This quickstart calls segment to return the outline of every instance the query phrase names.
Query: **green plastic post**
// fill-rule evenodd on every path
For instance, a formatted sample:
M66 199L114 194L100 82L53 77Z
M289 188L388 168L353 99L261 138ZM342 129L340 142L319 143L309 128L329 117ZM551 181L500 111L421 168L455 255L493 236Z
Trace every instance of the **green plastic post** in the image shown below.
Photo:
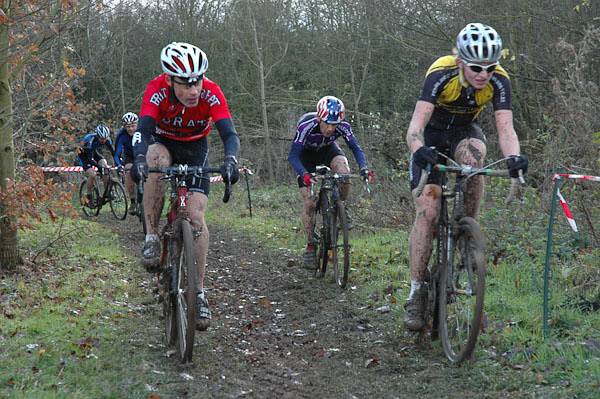
M558 175L554 184L550 211L549 222L547 232L547 243L544 274L543 311L543 335L545 340L548 336L549 303L549 289L550 267L550 262L552 254L553 240L553 229L554 219L559 188L562 183L562 178Z

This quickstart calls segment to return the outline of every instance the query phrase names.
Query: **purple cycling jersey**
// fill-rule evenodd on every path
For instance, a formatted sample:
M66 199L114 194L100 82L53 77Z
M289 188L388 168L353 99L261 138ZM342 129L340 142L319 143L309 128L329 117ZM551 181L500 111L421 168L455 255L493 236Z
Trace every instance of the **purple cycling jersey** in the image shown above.
M303 175L306 171L300 159L300 154L304 151L317 151L329 145L333 145L337 138L342 137L351 149L358 164L361 169L367 167L366 158L355 137L352 132L350 124L345 120L337 125L334 134L329 137L325 137L321 132L319 126L319 119L315 112L309 112L302 116L298 123L297 132L292 144L288 159L291 164L298 175Z

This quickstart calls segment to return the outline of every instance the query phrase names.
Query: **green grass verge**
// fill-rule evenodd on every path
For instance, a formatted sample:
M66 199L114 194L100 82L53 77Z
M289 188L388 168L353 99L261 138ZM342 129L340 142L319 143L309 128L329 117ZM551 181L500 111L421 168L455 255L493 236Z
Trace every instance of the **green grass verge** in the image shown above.
M148 354L147 331L151 328L139 316L143 307L137 304L146 294L131 277L133 260L115 245L120 239L99 225L82 220L59 225L51 223L39 225L37 230L19 233L21 246L27 246L25 257L30 261L15 274L4 275L0 280L0 303L2 311L0 317L0 397L29 398L51 398L148 397L150 388L160 382L161 375L148 373L156 353ZM70 231L62 239L54 240ZM52 241L54 245L44 250Z
M600 303L598 249L583 249L575 245L568 230L557 221L551 285L551 337L544 341L542 331L543 276L546 244L547 214L540 210L541 199L530 189L523 204L504 205L507 183L497 183L489 188L482 206L481 223L488 242L488 264L485 329L481 336L477 354L480 366L487 364L492 368L501 365L530 373L532 381L539 385L547 385L557 395L586 397L600 389L600 314L595 309ZM408 229L402 226L397 229L366 227L358 219L358 228L351 231L352 265L350 285L355 287L359 301L370 309L387 304L391 305L391 323L401 330L402 306L410 288L410 275L408 267ZM301 202L296 186L252 188L253 218L249 217L246 194L240 186L231 204L223 204L213 198L208 210L208 223L219 223L250 234L261 244L294 251L300 256L305 240L299 217ZM355 206L359 215L367 203L359 201ZM585 290L580 289L585 282L589 283Z

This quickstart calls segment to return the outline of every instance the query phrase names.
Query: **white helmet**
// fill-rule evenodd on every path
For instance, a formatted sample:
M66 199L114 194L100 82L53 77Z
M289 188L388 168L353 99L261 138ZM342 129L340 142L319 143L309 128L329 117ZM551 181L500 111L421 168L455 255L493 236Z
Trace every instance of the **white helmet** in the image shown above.
M105 124L101 123L95 128L95 130L96 136L101 139L108 139L110 136L110 130Z
M497 63L500 57L502 50L502 40L496 31L490 26L479 23L470 23L459 32L456 41L456 46L459 58L467 62L488 62Z
M169 75L186 79L191 83L201 79L208 67L208 61L205 53L196 46L185 43L178 42L174 42L162 48L161 55L161 63L163 71Z
M132 112L127 112L122 116L122 120L123 124L127 124L134 123L138 121L138 115Z

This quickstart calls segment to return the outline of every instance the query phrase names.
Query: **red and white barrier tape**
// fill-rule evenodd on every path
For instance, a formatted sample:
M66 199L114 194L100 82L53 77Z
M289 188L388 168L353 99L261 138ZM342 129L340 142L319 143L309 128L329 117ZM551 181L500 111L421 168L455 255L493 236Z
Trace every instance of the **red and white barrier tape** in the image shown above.
M568 205L566 201L560 192L560 190L557 190L557 195L563 211L572 230L577 233L578 229L575 221ZM569 174L562 174L555 174L552 179L554 181L561 178L576 180L582 180L600 182L600 176L583 175Z
M560 173L562 174L555 174L552 179L553 181L557 179L558 178L562 178L579 180L583 180L600 182L600 176L583 175L569 174L564 174Z
M570 226L573 231L577 233L578 229L569 207L567 203L564 198L558 189L557 194L558 198L564 213Z
M47 172L82 172L84 167L78 166L70 166L68 167L41 167L42 171ZM210 176L210 183L218 182L222 182L223 180L222 176L216 175L218 176ZM251 170L247 168L240 168L239 171L251 175L253 174ZM92 166L93 170L97 170L95 166ZM116 169L115 167L110 169Z

